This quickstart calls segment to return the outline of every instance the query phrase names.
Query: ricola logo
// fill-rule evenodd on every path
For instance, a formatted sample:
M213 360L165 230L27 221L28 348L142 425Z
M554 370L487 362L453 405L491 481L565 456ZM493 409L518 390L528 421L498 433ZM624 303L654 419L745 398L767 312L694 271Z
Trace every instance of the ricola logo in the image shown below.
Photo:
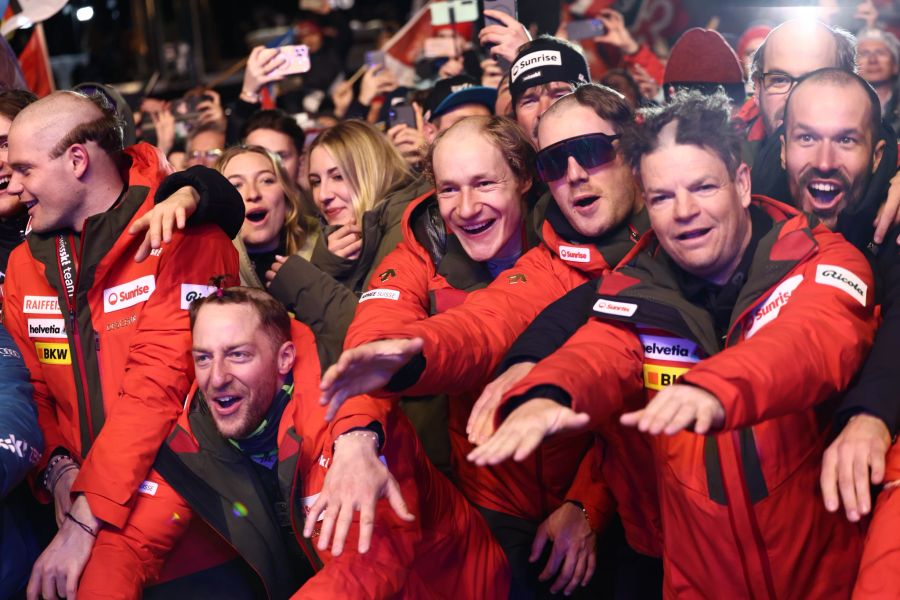
M589 248L559 245L559 255L561 259L571 262L584 263L589 263L591 259L590 250Z
M180 308L187 311L193 301L202 298L206 297L218 289L214 286L211 286L198 284L181 284Z
M864 306L866 305L867 293L867 284L863 282L860 278L850 271L838 266L821 264L817 268L815 282L841 289Z
M108 313L123 309L146 301L155 290L155 279L153 275L148 275L126 283L104 290L104 311Z
M529 54L521 58L512 65L510 73L514 83L523 72L536 68L549 65L561 66L561 52L553 50L546 50Z

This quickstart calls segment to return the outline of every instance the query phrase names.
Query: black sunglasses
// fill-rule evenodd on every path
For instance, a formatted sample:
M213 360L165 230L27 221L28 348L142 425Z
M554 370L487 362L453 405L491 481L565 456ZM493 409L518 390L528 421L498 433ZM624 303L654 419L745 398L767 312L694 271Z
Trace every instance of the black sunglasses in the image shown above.
M617 135L610 135L599 133L593 133L570 138L553 144L538 152L536 160L536 169L541 180L545 182L555 181L565 176L568 166L568 157L573 157L579 165L586 169L594 168L612 161L615 157L614 141L621 137Z

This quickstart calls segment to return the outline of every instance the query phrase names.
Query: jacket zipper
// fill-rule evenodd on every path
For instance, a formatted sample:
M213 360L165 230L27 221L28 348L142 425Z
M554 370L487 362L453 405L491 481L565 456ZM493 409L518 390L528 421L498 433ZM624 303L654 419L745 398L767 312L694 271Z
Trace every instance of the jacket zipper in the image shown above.
M76 302L81 270L80 268L76 268L74 287L75 291L72 298L72 304L68 308L75 346L74 351L80 375L80 379L85 410L88 422L88 436L92 443L95 439L93 424L93 419L89 391L86 379L87 373L81 343L81 337L76 319ZM73 258L77 267L81 267L78 263L78 257L75 253L75 244L71 243ZM83 254L84 237L86 232L83 231L79 248L79 255ZM71 236L71 241L74 242L74 236Z

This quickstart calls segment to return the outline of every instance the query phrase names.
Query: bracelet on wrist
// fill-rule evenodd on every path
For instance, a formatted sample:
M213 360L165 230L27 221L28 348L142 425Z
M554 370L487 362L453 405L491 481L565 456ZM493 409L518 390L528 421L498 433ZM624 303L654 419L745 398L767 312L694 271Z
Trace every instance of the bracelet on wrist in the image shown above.
M364 437L372 440L377 448L379 441L379 436L375 432L367 430L355 430L342 434L335 439L334 446L336 448L339 441L345 438L354 437Z
M65 518L66 518L74 523L90 535L95 538L97 538L97 533L88 525L76 519L70 512L65 512Z
M59 481L65 473L72 470L76 470L79 468L78 465L74 463L64 465L58 468L53 478L48 490L51 494L55 494L55 489Z
M49 461L47 466L44 470L41 485L47 491L52 494L52 486L50 486L51 477L56 467L62 462L68 462L74 464L74 460L67 454L60 454L55 456Z
M255 104L259 103L260 99L259 93L254 92L250 92L242 89L239 95L239 98L244 101L251 104Z

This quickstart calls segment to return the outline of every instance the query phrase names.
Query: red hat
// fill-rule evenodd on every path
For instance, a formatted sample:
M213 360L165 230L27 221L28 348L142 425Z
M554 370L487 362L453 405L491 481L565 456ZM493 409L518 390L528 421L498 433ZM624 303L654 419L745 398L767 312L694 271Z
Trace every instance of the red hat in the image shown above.
M772 30L772 26L760 24L749 28L740 36L737 45L737 52L738 56L743 56L747 46L752 41L758 39L765 39Z
M675 83L695 83L742 84L744 80L741 65L735 52L717 31L700 28L692 28L685 32L676 42L672 48L664 75L664 84Z

